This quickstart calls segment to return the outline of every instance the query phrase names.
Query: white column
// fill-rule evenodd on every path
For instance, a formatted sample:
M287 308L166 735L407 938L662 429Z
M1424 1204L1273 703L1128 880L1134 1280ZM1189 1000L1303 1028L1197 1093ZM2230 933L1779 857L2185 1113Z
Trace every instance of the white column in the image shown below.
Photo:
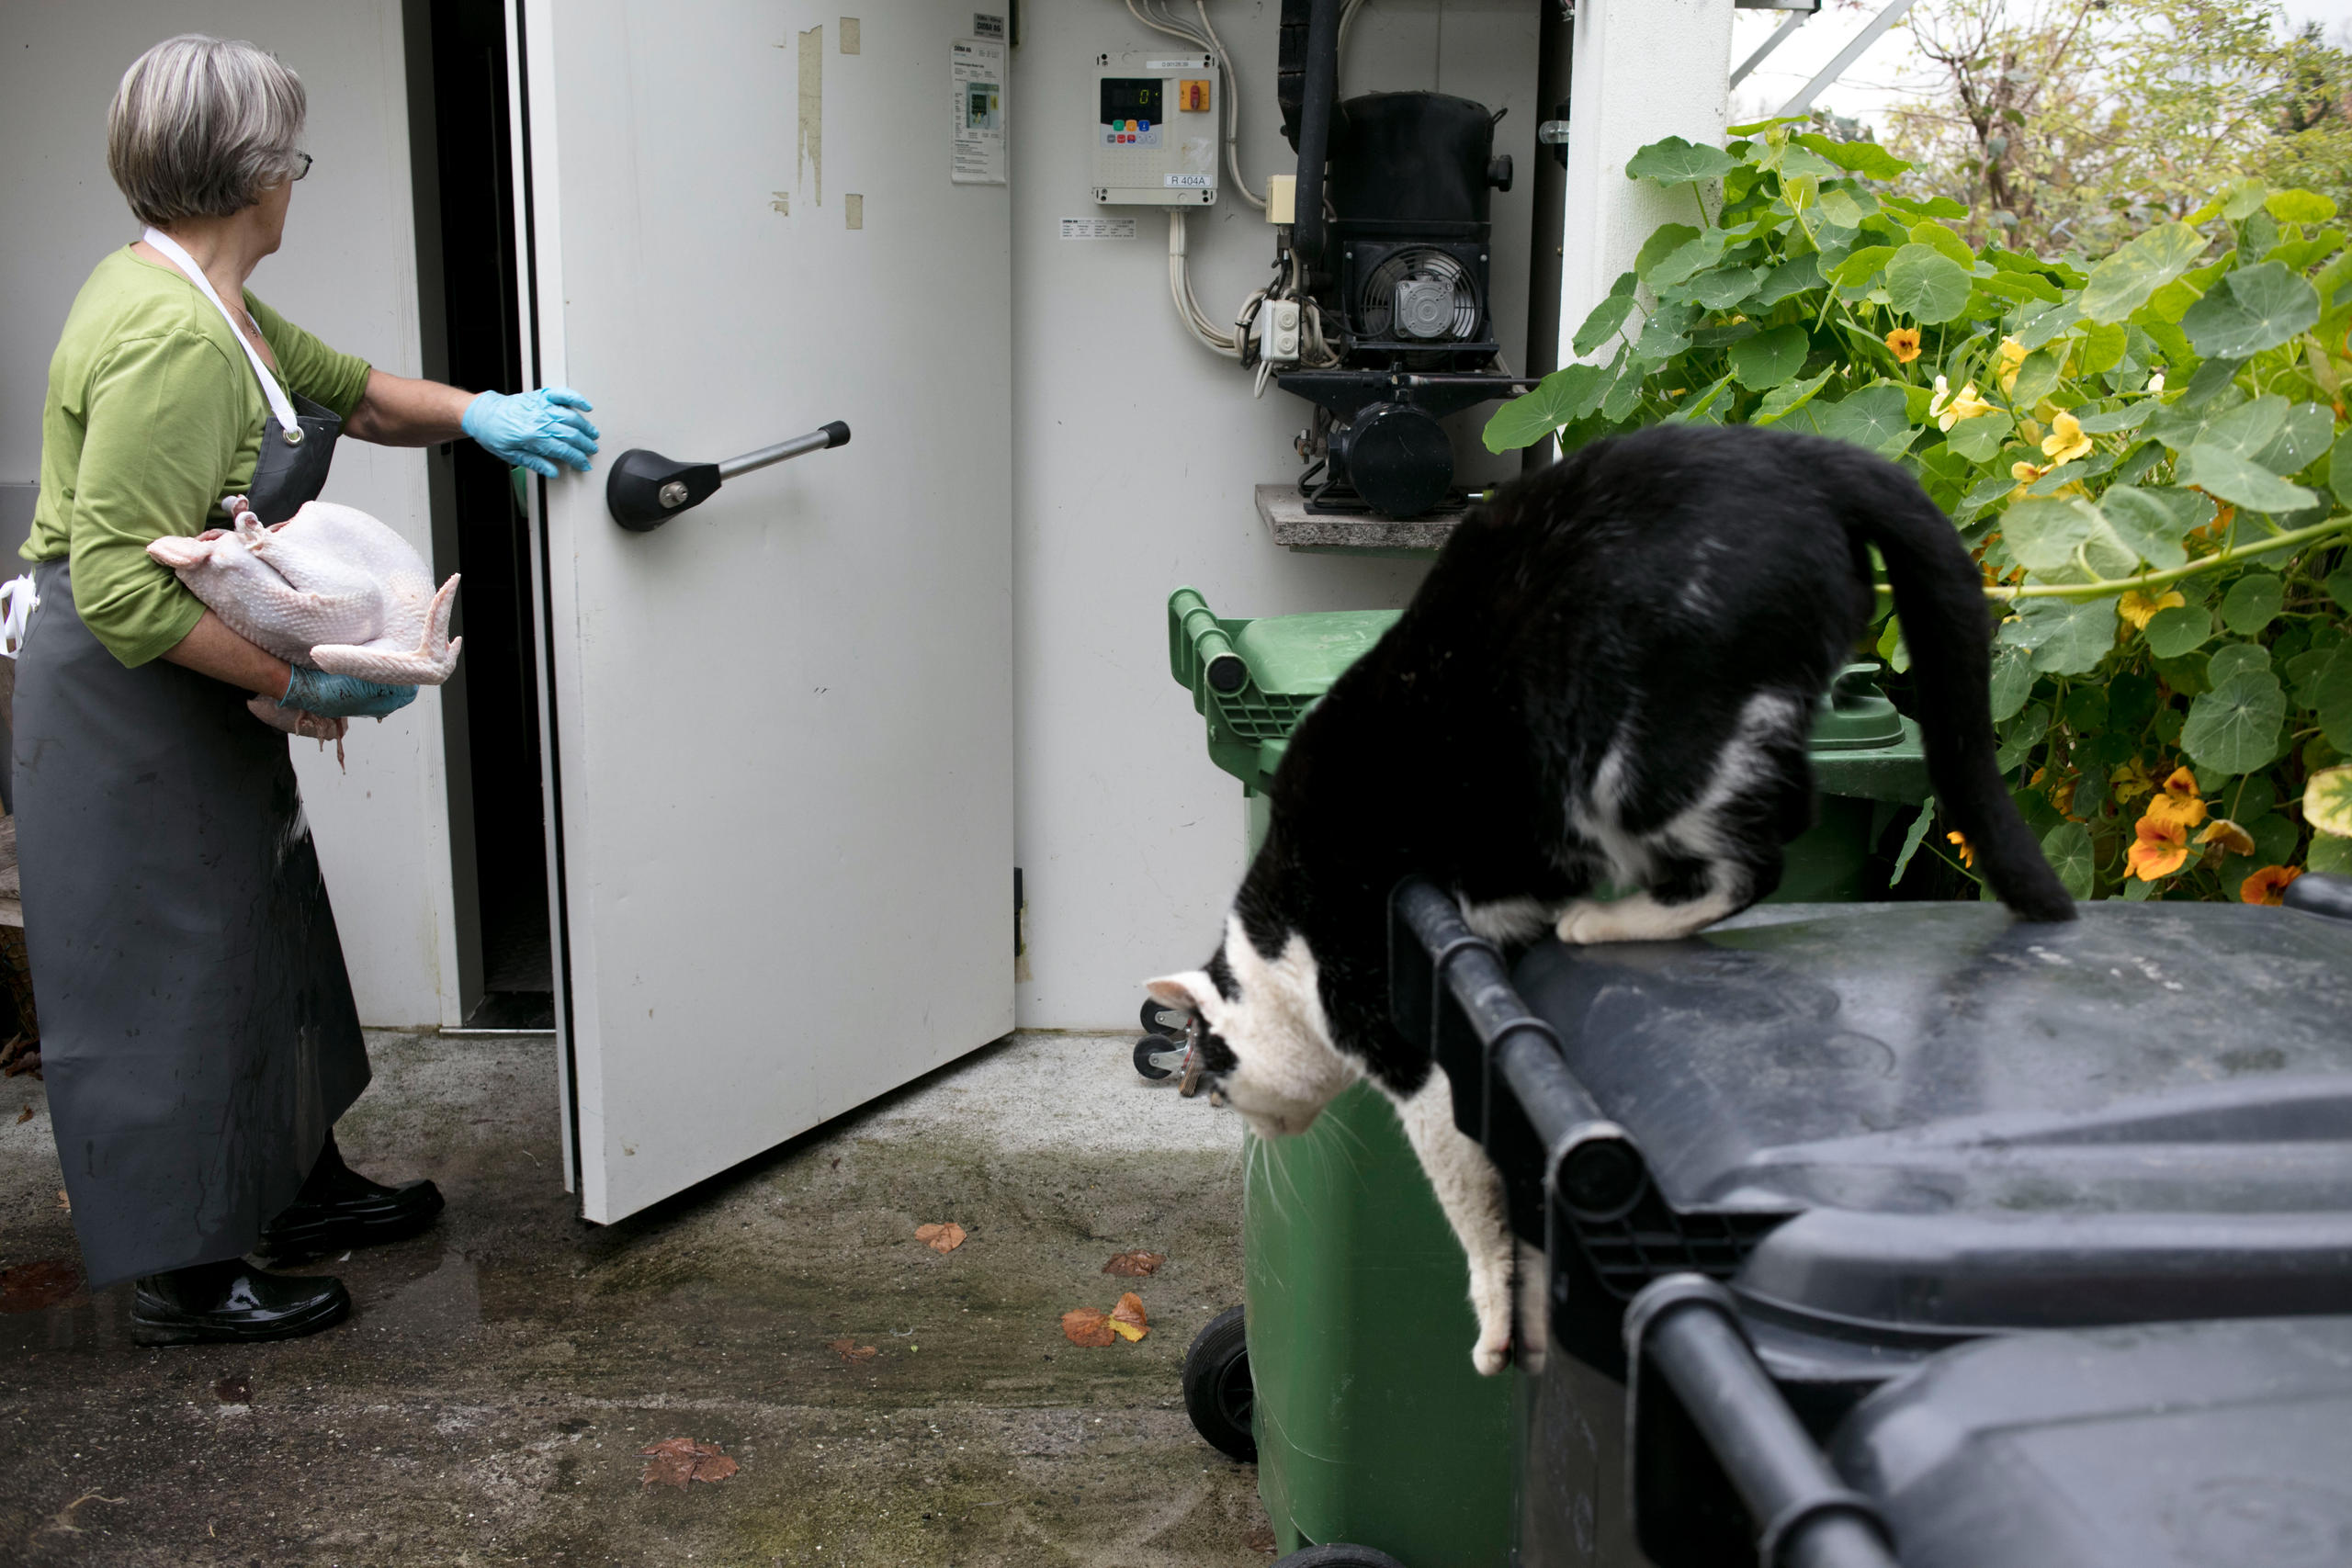
M1663 221L1693 221L1690 193L1626 177L1623 167L1639 147L1670 135L1721 145L1728 113L1734 0L1577 0L1562 266L1559 364L1572 362L1570 342L1588 314L1633 262L1643 243Z

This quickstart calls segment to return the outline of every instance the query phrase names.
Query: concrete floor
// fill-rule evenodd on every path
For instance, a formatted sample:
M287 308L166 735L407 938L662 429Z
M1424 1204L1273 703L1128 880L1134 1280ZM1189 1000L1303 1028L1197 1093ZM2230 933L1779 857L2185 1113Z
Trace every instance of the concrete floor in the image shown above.
M1210 1568L1267 1562L1272 1552L1252 1472L1199 1441L1182 1410L1178 1371L1190 1337L1239 1294L1240 1131L1235 1119L1135 1077L1124 1037L1019 1036L654 1211L604 1229L581 1223L560 1188L552 1042L373 1034L376 1084L338 1130L353 1165L385 1180L431 1175L450 1208L427 1235L317 1266L344 1277L357 1304L349 1323L309 1339L256 1348L136 1348L126 1341L127 1286L0 1319L0 1564L415 1568L436 1564L1001 1564L1030 1568ZM0 1082L0 1268L75 1255L40 1086L22 1077ZM643 1447L676 1436L721 1444L741 1472L684 1491L640 1485ZM1132 1283L1154 1325L1142 1343L1081 1350L1058 1332L1063 1310L1110 1304ZM1169 1255L1156 1278L1121 1282L1098 1272L1110 1254L1133 1247ZM949 1219L971 1235L944 1257L913 1240L917 1224ZM827 1346L843 1337L880 1353L853 1364ZM224 1403L220 1384L247 1379L251 1404Z

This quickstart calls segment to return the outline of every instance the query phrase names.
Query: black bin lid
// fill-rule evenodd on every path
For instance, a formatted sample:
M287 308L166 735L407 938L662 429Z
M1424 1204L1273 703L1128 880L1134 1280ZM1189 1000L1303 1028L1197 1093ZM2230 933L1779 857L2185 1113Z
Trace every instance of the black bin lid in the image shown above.
M1797 905L1767 907L1686 942L1531 950L1514 974L1527 1006L1558 1031L1571 1071L1641 1146L1660 1193L1679 1214L1793 1215L1756 1240L1730 1282L1748 1307L1805 1333L1936 1340L2002 1329L2185 1318L2352 1311L2352 924L2269 907L2114 902L2087 905L2071 926L2019 925L1996 905Z
M1873 1498L1894 1531L1904 1568L2335 1568L2352 1560L2352 1317L2173 1325L2018 1336L1953 1349L1871 1395L1844 1420L1829 1444L1837 1467L1849 1483Z

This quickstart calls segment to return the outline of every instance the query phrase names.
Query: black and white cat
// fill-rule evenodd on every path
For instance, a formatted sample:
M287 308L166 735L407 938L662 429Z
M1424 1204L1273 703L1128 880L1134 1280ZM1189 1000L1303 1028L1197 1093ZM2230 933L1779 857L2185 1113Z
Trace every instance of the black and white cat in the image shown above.
M1479 1146L1454 1129L1446 1077L1389 1022L1385 902L1401 877L1419 873L1456 894L1474 930L1500 942L1555 932L1567 943L1679 939L1746 908L1778 886L1782 847L1812 820L1808 738L1815 705L1871 619L1871 547L1884 561L1912 659L1931 783L1994 890L2025 919L2068 921L2075 908L2009 799L1996 763L1988 690L1990 620L1980 575L1946 515L1896 466L1840 443L1749 427L1662 427L1594 444L1503 490L1463 521L1399 621L1304 718L1270 787L1271 826L1205 967L1147 983L1155 999L1199 1014L1204 1078L1264 1137L1304 1133L1332 1097L1365 1075L1390 1098L1468 1258L1479 1371L1499 1371L1510 1348L1511 1250L1498 1178ZM1606 903L1591 897L1604 883L1633 891Z

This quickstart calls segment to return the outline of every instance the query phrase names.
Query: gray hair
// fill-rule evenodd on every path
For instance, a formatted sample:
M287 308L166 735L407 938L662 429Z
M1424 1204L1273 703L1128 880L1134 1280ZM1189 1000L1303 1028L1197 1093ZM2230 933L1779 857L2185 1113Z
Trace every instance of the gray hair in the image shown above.
M307 98L298 76L275 58L246 42L186 33L148 49L126 72L107 108L107 163L113 178L141 222L160 227L183 218L229 216L255 203L264 186L294 174L299 163L294 142L304 124Z

